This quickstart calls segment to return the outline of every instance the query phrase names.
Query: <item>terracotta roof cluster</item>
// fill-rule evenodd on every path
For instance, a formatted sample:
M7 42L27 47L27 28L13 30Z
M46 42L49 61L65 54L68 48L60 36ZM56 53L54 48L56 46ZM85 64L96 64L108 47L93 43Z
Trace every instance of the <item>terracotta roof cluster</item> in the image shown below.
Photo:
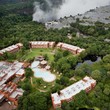
M24 44L18 43L17 44L7 47L1 50L0 51L0 55L4 55L2 54L6 52L12 53L17 51L20 50L21 47L22 49L23 45Z
M12 82L9 81L14 77L19 76L23 76L25 72L23 68L22 68L24 63L23 63L16 61L13 63L6 62L2 61L1 63L0 61L0 102L1 102L5 99L7 99L12 102L16 105L17 105L18 97L21 96L22 96L23 92L23 90L22 89L18 89L16 84Z

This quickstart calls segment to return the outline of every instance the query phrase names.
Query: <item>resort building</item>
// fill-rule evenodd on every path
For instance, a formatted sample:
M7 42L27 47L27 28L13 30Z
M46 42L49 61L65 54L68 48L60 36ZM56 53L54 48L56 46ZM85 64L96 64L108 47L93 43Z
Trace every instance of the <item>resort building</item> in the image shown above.
M29 67L31 64L27 62L22 62L24 63L23 66L24 69Z
M60 94L56 93L51 94L52 101L54 109L59 108L57 107L61 107L62 102L66 101L69 102L74 99L74 96L79 93L83 90L87 91L85 92L87 93L91 91L95 86L96 84L96 80L95 80L90 77L86 76L86 77L79 81L64 89L60 91Z
M55 42L43 41L31 41L30 44L30 48L53 48L55 46Z
M13 53L19 51L23 46L23 44L19 43L16 44L11 46L10 46L1 50L0 51L0 55L4 55L2 54L6 52Z
M18 89L16 84L12 82L8 82L10 83L4 84L1 86L0 87L0 101L1 103L4 99L8 99L7 100L12 102L14 105L18 105L18 98L23 95L23 91L24 92L22 89Z
M40 66L41 68L45 68L47 65L47 61L44 60L40 62Z
M61 48L61 49L70 51L72 54L80 54L82 51L86 50L79 47L68 44L59 42L57 45L57 48Z
M12 102L16 105L17 105L18 97L22 95L23 94L23 90L22 89L18 89L16 84L12 82L9 82L12 80L16 77L20 77L20 78L24 76L25 70L24 72L23 65L25 63L22 63L17 61L13 62L15 63L3 62L4 61L0 62L0 102L1 102L5 99L6 99Z
M39 56L35 58L36 61L40 61L40 62L44 60L45 58L43 56Z
M0 56L4 55L2 54L4 53L0 51Z
M22 63L17 61L13 63L5 62L0 62L0 86L9 81L17 75L21 76L22 77L23 76L25 72L23 68L22 68L24 63Z
M30 44L30 48L52 48L56 46L56 47L61 49L70 51L72 54L79 54L83 51L85 50L85 49L75 46L68 44L60 42L56 45L55 46L55 42L43 41L31 41Z

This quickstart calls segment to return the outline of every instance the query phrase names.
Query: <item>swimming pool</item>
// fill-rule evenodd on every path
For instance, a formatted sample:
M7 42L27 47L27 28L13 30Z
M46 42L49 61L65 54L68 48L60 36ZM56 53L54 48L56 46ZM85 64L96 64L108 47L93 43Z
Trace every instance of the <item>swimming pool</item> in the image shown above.
M37 78L41 78L45 81L47 82L51 82L55 80L56 78L56 76L49 71L46 71L48 70L38 68L39 62L40 61L34 61L31 65L31 67L34 72L34 76Z

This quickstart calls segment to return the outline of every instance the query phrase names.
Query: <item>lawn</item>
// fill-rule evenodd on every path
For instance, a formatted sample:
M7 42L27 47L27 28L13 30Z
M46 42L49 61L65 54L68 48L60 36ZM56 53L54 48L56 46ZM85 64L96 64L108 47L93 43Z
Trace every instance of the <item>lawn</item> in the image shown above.
M44 79L41 78L37 78L33 77L32 80L33 86L37 88L36 89L43 91L46 91L44 92L51 90L52 87L54 86L55 82L56 81L50 82L49 83L42 80Z
M34 49L28 50L28 54L25 55L23 59L26 60L33 58L38 56L47 54L48 58L49 58L49 62L53 61L54 60L54 56L52 55L54 55L53 51L55 50L48 48L40 48L38 49Z

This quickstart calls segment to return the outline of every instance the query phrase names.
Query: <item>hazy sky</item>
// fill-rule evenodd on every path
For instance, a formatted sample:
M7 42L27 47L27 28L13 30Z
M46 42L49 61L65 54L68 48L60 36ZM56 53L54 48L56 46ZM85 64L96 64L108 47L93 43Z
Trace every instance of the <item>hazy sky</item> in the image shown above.
M101 6L109 5L110 4L110 0L65 0L65 2L61 7L58 13L58 17L62 17L72 15L77 15L78 13L81 14L91 9Z
M57 3L56 5L60 5L58 7L53 5L55 4L52 1L54 0L45 0L48 5L49 10L47 11L44 10L39 7L41 7L40 4L36 3L35 6L34 11L35 11L33 15L33 20L36 21L41 22L45 22L53 20L53 18L57 19L61 17L73 15L73 16L79 14L81 14L85 12L91 10L89 9L93 9L97 7L108 5L110 5L110 0L62 0L62 1L66 1L60 4L62 5L58 4L61 2L58 3L58 1L61 1L61 0L57 0Z

